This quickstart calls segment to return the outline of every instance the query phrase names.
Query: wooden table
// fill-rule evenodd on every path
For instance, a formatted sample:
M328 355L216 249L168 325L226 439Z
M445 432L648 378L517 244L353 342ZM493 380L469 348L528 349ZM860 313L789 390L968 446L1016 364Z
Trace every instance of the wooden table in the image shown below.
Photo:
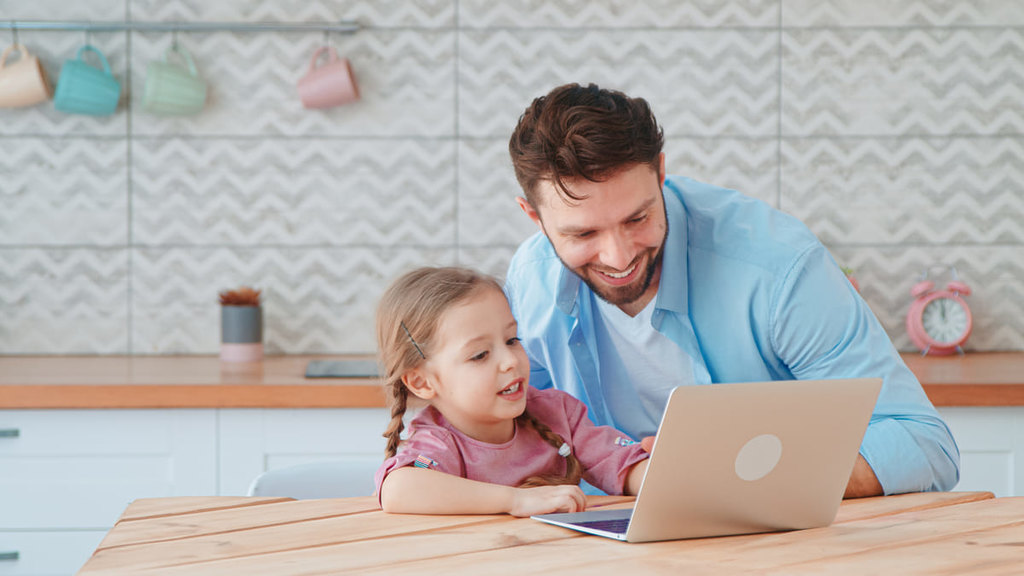
M143 499L132 502L81 571L81 575L116 574L383 574L553 574L557 573L784 574L870 574L874 573L1015 574L1024 566L1024 498L992 498L991 493L927 493L844 501L832 526L802 531L642 544L625 544L511 516L438 516L390 515L379 511L373 498L314 500L225 497ZM629 506L631 497L592 497L591 505Z

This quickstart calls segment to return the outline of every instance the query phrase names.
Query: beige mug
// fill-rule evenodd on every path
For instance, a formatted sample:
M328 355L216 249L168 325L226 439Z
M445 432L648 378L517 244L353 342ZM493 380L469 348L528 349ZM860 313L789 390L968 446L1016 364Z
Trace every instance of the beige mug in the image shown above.
M37 57L28 52L26 47L20 44L14 44L5 49L0 58L0 107L24 107L33 105L50 99L53 92L44 70ZM20 58L11 64L7 63L8 56L15 51L20 52Z

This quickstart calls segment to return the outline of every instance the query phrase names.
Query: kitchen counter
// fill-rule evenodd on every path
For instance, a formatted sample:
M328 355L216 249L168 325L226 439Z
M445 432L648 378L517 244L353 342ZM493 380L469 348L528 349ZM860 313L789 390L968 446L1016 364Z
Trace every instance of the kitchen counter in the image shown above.
M356 408L385 406L384 395L379 382L371 378L304 378L306 362L315 359L336 359L340 356L296 356L271 356L258 363L222 363L217 356L18 356L0 357L0 409L191 408ZM932 402L938 406L1024 406L1024 352L996 352L924 358L917 354L904 354L904 360L921 381Z
M338 356L294 356L268 356L262 362L244 363L221 362L217 356L24 356L0 357L0 409L183 408L344 408L383 407L385 398L379 381L372 378L304 378L307 361L318 359L338 359Z

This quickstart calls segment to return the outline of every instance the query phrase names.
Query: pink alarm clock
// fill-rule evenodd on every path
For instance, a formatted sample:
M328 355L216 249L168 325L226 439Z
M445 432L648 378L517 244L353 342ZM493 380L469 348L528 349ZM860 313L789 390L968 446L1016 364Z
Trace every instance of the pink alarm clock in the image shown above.
M969 307L963 298L972 292L965 283L958 281L955 269L951 269L953 278L944 289L936 289L933 281L923 280L914 285L911 292L915 299L911 305L906 318L906 328L912 343L926 355L949 355L956 351L963 352L962 346L972 331L972 316Z

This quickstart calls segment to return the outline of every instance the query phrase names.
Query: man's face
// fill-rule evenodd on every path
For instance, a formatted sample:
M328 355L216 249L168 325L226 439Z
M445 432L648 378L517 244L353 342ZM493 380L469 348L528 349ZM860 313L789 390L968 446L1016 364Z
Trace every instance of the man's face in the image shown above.
M544 231L564 265L582 279L599 297L635 316L656 294L660 272L662 251L667 233L667 221L661 189L664 181L664 155L657 172L645 163L629 166L602 182L583 180L567 182L569 189L583 200L568 204L563 201L552 182L542 181L538 186L539 209L535 210L521 197L520 206Z

